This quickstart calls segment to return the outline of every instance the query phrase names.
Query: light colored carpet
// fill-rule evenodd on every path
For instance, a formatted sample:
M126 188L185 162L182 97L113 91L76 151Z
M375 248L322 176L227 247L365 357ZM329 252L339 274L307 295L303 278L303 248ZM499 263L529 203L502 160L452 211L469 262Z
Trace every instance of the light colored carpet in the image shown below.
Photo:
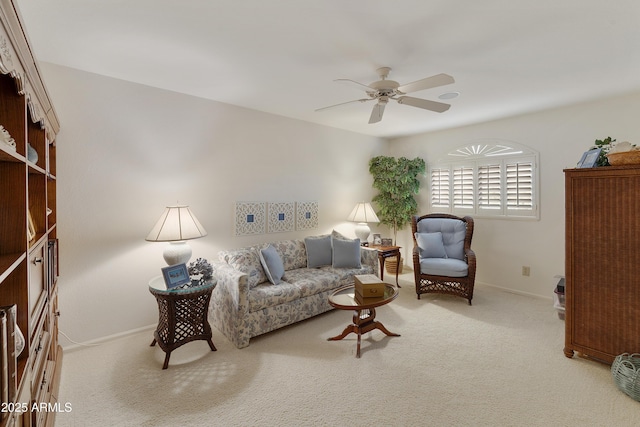
M362 343L362 359L355 359L356 338L353 334L341 341L325 340L340 333L353 317L351 312L337 310L251 340L250 347L238 351L215 328L213 340L219 351L211 353L205 341L190 343L173 352L168 370L161 370L164 353L157 347L149 347L153 333L147 330L93 347L65 353L59 402L71 404L72 412L57 414L56 425L61 426L396 426L640 426L640 404L616 389L607 365L575 357L568 360L563 354L564 322L559 320L550 300L517 295L478 285L472 307L461 298L428 295L417 301L412 283L404 281L398 299L377 310L377 318L390 330L403 336L387 337L378 330L366 335Z

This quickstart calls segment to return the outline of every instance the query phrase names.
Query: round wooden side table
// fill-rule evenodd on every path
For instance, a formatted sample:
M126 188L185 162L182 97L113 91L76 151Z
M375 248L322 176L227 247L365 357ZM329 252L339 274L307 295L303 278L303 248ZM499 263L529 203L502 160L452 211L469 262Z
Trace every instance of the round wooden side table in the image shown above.
M354 310L352 323L346 327L340 335L328 338L329 341L341 340L351 333L357 334L357 343L356 358L361 358L361 337L362 335L375 329L382 331L385 335L399 337L399 334L391 332L380 322L375 320L376 312L375 308L387 304L396 298L399 294L397 287L385 283L385 288L383 296L371 298L363 298L356 294L355 286L348 286L338 289L328 297L329 304L334 307L343 310Z
M159 346L166 354L162 369L167 369L171 353L175 349L189 342L197 340L206 340L213 352L217 350L212 341L212 331L208 319L208 308L212 292L218 281L211 281L199 286L183 288L167 289L161 275L152 279L149 283L149 291L157 300L159 311L159 320L151 346L154 346L157 342Z

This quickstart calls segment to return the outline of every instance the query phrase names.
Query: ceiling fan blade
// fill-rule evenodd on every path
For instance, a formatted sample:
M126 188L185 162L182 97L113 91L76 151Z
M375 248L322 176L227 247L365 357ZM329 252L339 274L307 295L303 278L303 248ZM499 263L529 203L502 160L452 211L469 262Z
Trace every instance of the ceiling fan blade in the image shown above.
M349 101L325 107L320 108L315 110L316 112L332 108L348 104L358 102L364 102L372 100L374 98L364 98L366 99L361 99Z
M409 93L450 84L454 83L455 81L453 77L446 74L443 73L429 77L404 85L399 86L397 90L403 93Z
M367 85L350 79L337 79L333 81L336 82L343 84L349 85L368 92L376 91Z
M373 108L370 118L368 123L371 124L376 123L381 121L384 111L386 104L387 103L377 103Z
M398 104L404 104L420 108L437 112L441 113L448 110L451 106L449 104L433 101L411 97L406 96L402 96L397 99Z

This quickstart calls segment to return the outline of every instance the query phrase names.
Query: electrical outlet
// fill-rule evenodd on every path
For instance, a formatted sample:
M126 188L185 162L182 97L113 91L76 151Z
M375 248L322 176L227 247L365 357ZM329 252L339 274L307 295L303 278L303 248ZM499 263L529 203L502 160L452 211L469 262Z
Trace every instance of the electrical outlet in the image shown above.
M525 276L530 276L530 267L528 266L523 266L522 269L522 275Z

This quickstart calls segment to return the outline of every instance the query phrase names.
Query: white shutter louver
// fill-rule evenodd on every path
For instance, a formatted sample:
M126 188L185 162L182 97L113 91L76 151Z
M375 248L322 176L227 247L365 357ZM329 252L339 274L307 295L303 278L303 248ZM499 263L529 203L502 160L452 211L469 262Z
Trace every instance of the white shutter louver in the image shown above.
M461 167L453 169L453 207L457 209L474 209L474 190L473 167Z
M533 163L529 162L519 162L506 165L507 208L513 210L533 210Z
M483 165L478 167L478 205L480 209L498 210L502 208L501 173L501 169L500 164L495 164L491 165Z
M433 169L431 172L431 207L444 208L448 209L450 206L450 174L449 169Z

